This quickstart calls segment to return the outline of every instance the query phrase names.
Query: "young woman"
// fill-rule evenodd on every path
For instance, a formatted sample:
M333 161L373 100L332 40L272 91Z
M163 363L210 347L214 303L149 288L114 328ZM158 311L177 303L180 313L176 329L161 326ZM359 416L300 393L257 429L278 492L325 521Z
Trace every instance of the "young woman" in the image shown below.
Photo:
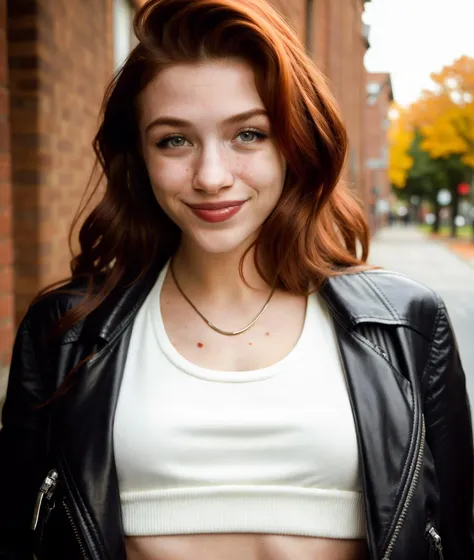
M438 295L404 276L367 267L368 234L361 211L339 179L346 154L346 132L325 83L287 23L263 0L152 0L138 13L134 27L140 42L108 90L95 147L107 183L103 199L86 218L80 233L80 252L72 261L72 278L66 286L51 290L34 302L21 325L16 340L0 438L0 559L5 560L72 560L417 560L474 558L472 527L473 466L471 425L464 376L446 310Z

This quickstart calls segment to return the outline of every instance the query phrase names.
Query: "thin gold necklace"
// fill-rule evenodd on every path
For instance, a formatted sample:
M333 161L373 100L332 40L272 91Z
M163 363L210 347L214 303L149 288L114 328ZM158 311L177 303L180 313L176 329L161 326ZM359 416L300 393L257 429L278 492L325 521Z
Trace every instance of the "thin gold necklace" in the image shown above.
M268 298L266 302L261 310L258 314L248 325L241 329L236 331L226 331L221 329L216 326L203 315L183 291L175 275L173 264L171 260L170 265L171 274L174 282L180 293L183 297L207 325L212 329L220 334L227 336L235 336L244 333L254 325L262 315L268 306L273 295L275 291L276 285L274 285Z

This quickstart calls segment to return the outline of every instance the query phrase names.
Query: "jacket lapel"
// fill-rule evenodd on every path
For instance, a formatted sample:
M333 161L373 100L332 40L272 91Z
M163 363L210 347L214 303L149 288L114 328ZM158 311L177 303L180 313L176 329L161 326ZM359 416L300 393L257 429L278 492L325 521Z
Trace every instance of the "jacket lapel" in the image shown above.
M115 560L125 560L126 555L122 531L122 519L118 477L115 464L113 442L113 424L135 315L153 286L161 267L154 267L139 281L127 287L117 288L96 311L89 316L84 323L80 340L72 342L82 350L78 360L94 354L75 374L71 388L59 402L57 412L56 437L60 444L60 467L67 480L67 489L73 499L76 513L89 529L89 544L98 551L97 557Z
M414 381L416 377L415 373L407 362L400 359L400 348L394 341L400 334L395 330L408 322L398 314L371 280L363 273L338 276L330 279L323 288L322 294L332 314L342 362L345 371L358 438L366 514L368 539L372 556L378 560L384 553L396 519L397 509L404 490L403 483L408 477L408 460L412 454L416 438L415 407L416 391L409 380ZM392 328L391 332L382 327L388 325Z
M131 332L131 327L124 332L122 337L108 344L94 360L77 373L77 379L72 389L61 402L59 437L61 445L60 469L67 480L67 488L73 500L77 515L83 520L90 530L92 543L100 553L96 557L117 560L125 559L125 551L122 533L122 522L118 480L114 457L113 440L113 424Z
M389 362L362 338L335 321L335 328L343 365L346 375L358 438L369 545L374 558L379 558L392 523L401 492L402 473L410 448L410 443L413 431L413 396L410 383L399 374L395 374Z

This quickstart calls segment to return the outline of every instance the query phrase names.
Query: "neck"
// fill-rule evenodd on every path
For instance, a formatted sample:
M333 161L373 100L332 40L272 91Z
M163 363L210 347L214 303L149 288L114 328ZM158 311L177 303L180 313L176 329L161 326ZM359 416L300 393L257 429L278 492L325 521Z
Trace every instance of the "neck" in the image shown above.
M245 284L239 273L239 265L247 247L228 253L208 253L182 242L173 260L173 268L178 279L183 288L191 288L194 294L205 294L215 300L244 299L248 295L256 290L268 291L269 287L259 274L254 263L254 248L250 250L245 257L243 265L243 276L250 287Z

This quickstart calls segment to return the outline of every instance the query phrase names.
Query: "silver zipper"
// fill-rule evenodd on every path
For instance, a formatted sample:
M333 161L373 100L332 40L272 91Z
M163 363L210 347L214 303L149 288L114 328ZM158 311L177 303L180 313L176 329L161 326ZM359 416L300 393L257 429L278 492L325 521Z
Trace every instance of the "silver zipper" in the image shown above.
M438 552L440 560L444 560L444 557L441 537L434 527L431 526L426 535L432 549Z
M58 476L58 472L54 469L49 471L41 486L37 496L32 519L31 528L34 532L36 530L39 520L41 510L44 499L50 501L54 493L54 491L57 485Z
M384 358L387 360L389 360L388 354L379 346L377 345L375 345L375 348L378 353Z
M84 547L82 535L77 526L75 522L72 514L66 502L63 500L62 504L66 513L69 522L73 530L76 540L76 541L79 546L80 551L81 555L84 560L90 560L90 557L85 546Z
M425 425L424 417L422 414L421 419L421 439L419 451L417 457L414 473L410 485L403 508L397 521L392 535L382 560L390 560L395 545L402 528L404 522L417 485L421 470L422 463L424 455L425 439L426 430Z

